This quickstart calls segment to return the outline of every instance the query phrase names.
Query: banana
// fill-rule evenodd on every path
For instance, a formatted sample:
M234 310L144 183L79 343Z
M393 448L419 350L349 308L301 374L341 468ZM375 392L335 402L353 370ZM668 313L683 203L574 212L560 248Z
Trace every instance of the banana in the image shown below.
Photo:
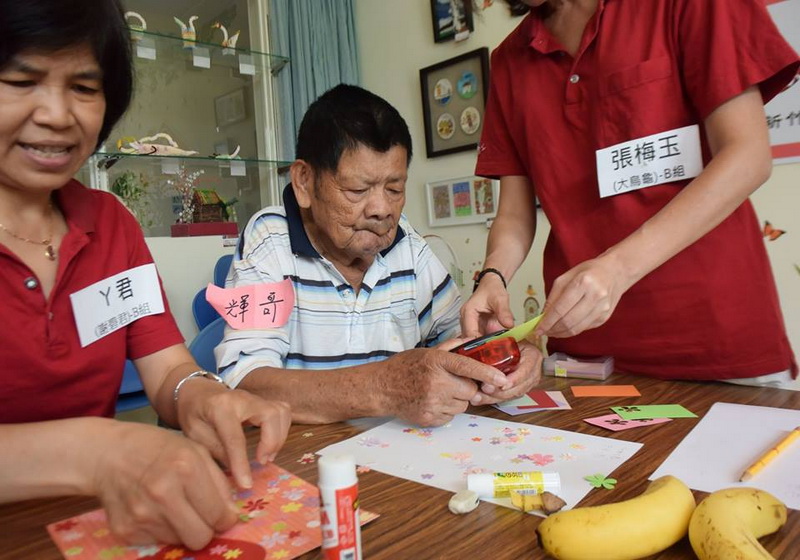
M537 529L540 544L548 554L559 560L632 560L645 557L664 550L685 536L695 507L694 497L690 489L680 480L671 476L664 476L653 481L641 495L625 501L598 506L577 508L553 514L543 521Z
M783 526L787 519L787 508L782 502L767 492L753 488L735 487L714 492L701 501L692 516L689 527L689 536L692 547L700 560L763 560L773 558L756 539L775 532Z

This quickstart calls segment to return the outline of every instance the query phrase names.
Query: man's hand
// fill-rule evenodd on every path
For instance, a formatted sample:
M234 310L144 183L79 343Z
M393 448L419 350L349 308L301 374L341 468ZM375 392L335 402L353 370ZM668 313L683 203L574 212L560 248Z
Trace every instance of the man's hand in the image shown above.
M177 411L181 429L191 439L200 443L210 451L214 458L228 466L239 488L249 488L253 485L247 453L243 424L258 426L260 430L260 439L256 452L256 460L263 464L272 461L285 440L291 423L290 405L280 401L268 401L254 394L240 390L228 390L216 382L201 378L185 383L180 392Z
M98 496L107 512L111 530L130 544L139 545L156 543L183 544L194 550L200 549L208 543L215 533L229 529L237 521L237 513L228 482L206 449L199 444L179 435L157 427L140 424L117 422L98 434L94 434L90 448L96 450L96 456L86 457L94 473L90 480L89 493Z
M414 349L397 354L384 362L376 384L382 396L387 413L420 426L436 426L446 424L457 414L464 412L471 401L475 401L480 382L501 387L506 381L506 377L499 370L463 356L439 349ZM461 341L448 341L453 348Z
M543 357L539 349L532 344L524 341L519 343L520 355L520 362L517 369L505 376L505 384L498 386L485 383L481 385L481 392L475 396L480 397L472 402L473 405L493 404L520 397L525 394L538 384L541 378Z

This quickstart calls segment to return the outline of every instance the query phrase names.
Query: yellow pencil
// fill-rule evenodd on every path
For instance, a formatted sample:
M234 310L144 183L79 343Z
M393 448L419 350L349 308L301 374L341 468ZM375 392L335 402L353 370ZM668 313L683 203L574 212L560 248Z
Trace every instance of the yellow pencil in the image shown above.
M740 482L744 482L748 481L779 455L786 450L791 443L800 437L800 425L793 430L776 445L770 449L744 471L740 478Z

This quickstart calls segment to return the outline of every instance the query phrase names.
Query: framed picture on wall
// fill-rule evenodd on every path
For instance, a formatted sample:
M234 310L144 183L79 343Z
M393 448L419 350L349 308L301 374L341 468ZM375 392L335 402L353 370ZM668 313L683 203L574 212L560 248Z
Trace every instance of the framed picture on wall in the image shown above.
M472 14L472 0L430 0L431 4L434 42L438 43L453 39L467 38L474 29Z
M489 53L488 48L483 47L433 65L420 69L420 78L427 157L431 158L458 152L476 149L480 138L487 94L488 80Z
M499 200L499 181L475 176L469 176L426 183L426 195L429 223L430 227L447 226L486 222L496 216Z

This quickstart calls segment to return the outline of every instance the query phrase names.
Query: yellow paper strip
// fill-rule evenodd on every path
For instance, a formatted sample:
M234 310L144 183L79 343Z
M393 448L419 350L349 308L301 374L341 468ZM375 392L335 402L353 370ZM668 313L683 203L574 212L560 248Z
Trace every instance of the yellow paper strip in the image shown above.
M489 340L499 339L505 337L513 337L518 342L525 340L534 330L543 317L543 313L536 317L520 325L514 327L498 335L493 337Z

